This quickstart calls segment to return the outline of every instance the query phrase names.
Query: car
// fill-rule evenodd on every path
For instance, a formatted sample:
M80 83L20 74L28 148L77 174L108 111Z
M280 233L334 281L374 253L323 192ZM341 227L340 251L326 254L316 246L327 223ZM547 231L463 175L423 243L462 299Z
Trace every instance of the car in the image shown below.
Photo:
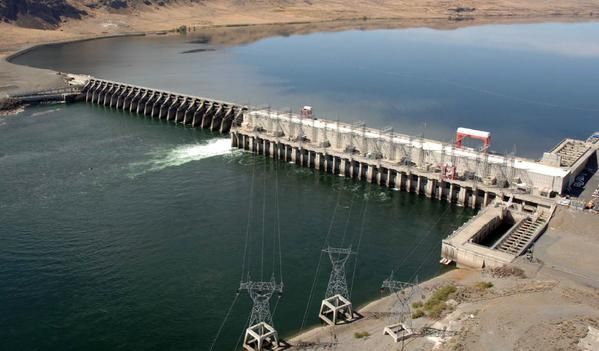
M559 204L565 206L569 206L571 202L569 199L568 199L565 198L560 200Z

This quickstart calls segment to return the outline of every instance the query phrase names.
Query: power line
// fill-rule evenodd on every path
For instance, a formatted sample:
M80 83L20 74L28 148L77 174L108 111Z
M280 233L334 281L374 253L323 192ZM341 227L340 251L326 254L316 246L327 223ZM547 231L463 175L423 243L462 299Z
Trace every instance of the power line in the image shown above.
M368 199L366 199L364 206L362 217L362 223L357 246L356 251L356 257L354 261L354 267L351 280L349 294L349 298L351 298L352 293L356 274L358 258L359 253L362 239L365 228L366 217L368 205Z
M300 330L304 330L305 323L312 298L319 270L322 260L323 253L321 250L319 257L316 270L310 291L309 296L305 310L300 328ZM326 237L325 236L323 247L328 244L328 240L332 230L335 218L339 205L342 189L339 189L336 203L331 219Z
M233 308L239 296L239 293L237 293L234 298L226 313L225 317L222 322L214 338L209 350L212 351L223 329L225 324L228 319Z
M420 239L417 243L417 244L413 246L408 255L404 256L404 258L398 266L399 267L403 266L405 263L411 256L415 251L424 241L432 231L449 210L451 207L449 204L447 207L438 219L429 228L425 233L425 235L422 235Z
M352 193L351 198L350 205L346 221L344 230L343 237L341 243L341 247L343 247L346 237L349 227L350 220L354 202L354 196Z
M249 193L248 215L247 218L246 231L244 249L244 254L242 264L241 274L240 281L243 281L245 273L245 269L246 265L250 266L251 262L249 262L248 247L250 239L250 233L251 217L253 209L253 203L254 187L255 175L256 161L254 157L252 165L252 174Z

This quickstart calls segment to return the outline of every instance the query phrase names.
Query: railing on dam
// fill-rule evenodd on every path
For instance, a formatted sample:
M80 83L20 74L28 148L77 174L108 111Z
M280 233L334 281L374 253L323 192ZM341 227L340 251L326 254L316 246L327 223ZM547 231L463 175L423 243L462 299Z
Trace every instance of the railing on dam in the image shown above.
M241 105L217 100L154 89L111 81L93 78L86 83L82 90L82 98L87 102L151 117L179 124L202 128L223 133L228 133L234 123L241 123L243 113L247 108Z
M28 92L24 92L9 96L10 99L20 104L33 104L54 103L58 102L62 103L76 101L81 93L81 87L66 87L64 88L47 90Z

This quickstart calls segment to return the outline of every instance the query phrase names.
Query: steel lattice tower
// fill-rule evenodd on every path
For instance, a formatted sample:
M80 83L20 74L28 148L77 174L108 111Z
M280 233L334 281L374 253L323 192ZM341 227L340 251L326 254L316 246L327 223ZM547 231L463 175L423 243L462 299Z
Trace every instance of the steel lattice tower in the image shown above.
M270 281L263 281L257 282L251 281L248 277L248 281L240 283L239 290L247 290L249 295L253 302L252 310L249 325L252 326L264 322L273 325L270 307L270 300L274 293L282 294L283 288L283 283L276 283L274 276L273 276Z
M383 281L381 289L387 289L396 296L398 303L395 308L395 312L399 317L399 322L411 322L411 309L410 302L412 298L420 292L420 288L418 284L417 277L414 283L394 280L393 271L388 279Z
M322 252L328 253L332 266L332 268L325 296L325 299L335 295L340 295L346 298L349 298L348 288L345 271L345 266L351 255L355 253L351 251L351 247L346 249L344 248L335 248L329 247Z

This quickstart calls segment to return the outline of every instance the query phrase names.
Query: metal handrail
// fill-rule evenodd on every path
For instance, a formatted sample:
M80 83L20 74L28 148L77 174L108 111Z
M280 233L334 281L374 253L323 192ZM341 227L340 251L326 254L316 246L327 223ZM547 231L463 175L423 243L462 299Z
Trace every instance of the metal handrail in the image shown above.
M38 91L26 92L8 96L11 98L20 98L36 96L40 96L58 94L80 93L81 89L77 87L68 87L64 88L56 89L51 89Z

